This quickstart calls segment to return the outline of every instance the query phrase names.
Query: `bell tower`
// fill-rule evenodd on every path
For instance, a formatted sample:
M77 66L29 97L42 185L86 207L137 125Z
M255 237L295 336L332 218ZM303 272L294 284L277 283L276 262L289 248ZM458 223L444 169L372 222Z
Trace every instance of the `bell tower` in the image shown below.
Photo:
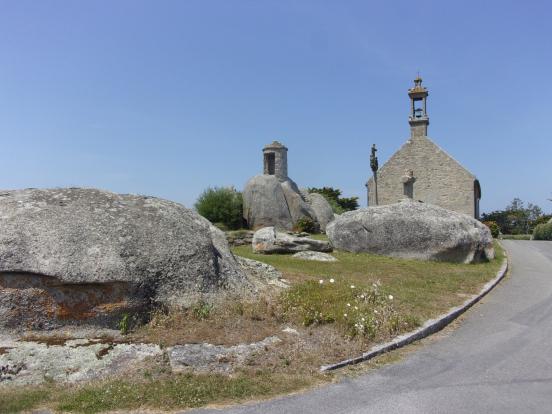
M411 129L411 137L423 136L427 136L427 131L429 123L429 118L427 114L427 102L428 90L422 84L422 78L418 75L414 82L414 86L407 91L411 102L411 109L409 118L409 122Z

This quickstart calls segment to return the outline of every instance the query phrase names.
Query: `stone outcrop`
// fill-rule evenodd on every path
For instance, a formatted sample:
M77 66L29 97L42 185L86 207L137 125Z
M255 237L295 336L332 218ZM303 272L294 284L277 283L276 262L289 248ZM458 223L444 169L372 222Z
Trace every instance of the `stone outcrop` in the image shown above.
M334 218L334 213L330 205L326 199L322 194L316 193L305 193L305 191L301 192L306 195L306 199L312 210L319 225L322 232L325 232L327 226Z
M235 231L230 231L226 232L227 239L230 246L235 246L250 245L255 231L243 230L237 230Z
M116 341L112 342L105 339L67 339L62 343L48 344L46 335L40 339L46 343L22 340L14 341L10 347L1 348L0 357L0 385L21 386L33 384L37 385L49 381L65 383L75 383L93 380L98 380L115 375L121 376L134 369L146 359L163 357L163 351L157 344L145 344L125 343Z
M286 288L290 286L282 276L282 273L272 266L262 262L238 256L235 257L237 261L253 283L257 282L260 289L262 289L268 285L275 286L281 288Z
M254 353L263 353L268 351L270 347L276 346L282 340L276 336L271 336L261 341L249 344L241 344L233 346L227 346L208 344L209 343L177 345L167 349L168 359L173 372L183 372L206 373L216 372L219 373L232 373L235 367L245 364L248 357Z
M253 239L252 246L254 252L267 254L278 253L294 253L304 251L310 251L331 252L332 248L328 242L311 239L307 237L299 237L285 233L276 231L275 227L265 227L255 232Z
M362 209L344 213L328 225L327 233L333 248L354 252L367 252L395 257L468 263L494 258L493 240L489 229L478 221L467 215L451 211L437 206L411 201L404 201L399 203Z
M281 182L275 175L258 175L249 180L243 191L243 200L244 218L251 229L257 229L269 226L273 226L280 230L292 230L296 222L302 218L312 219L320 230L324 231L327 224L335 218L331 207L325 198L320 194L310 194L300 190L295 183L289 178Z
M325 199L316 196L310 197L306 192L300 191L295 182L288 177L287 154L288 149L277 140L263 148L263 175L258 175L250 179L246 184L243 191L243 215L250 229L256 230L264 227L273 226L281 230L292 230L297 222L301 219L306 218L313 221L318 230L324 230L327 223L334 218L327 213L331 208Z
M250 229L256 229L268 226L275 226L281 229L291 229L294 223L282 185L276 176L272 175L258 175L249 180L243 191L243 211L244 217ZM297 212L293 215L297 216Z
M244 189L243 194L243 202L244 218L250 228L255 230L261 228L269 226L273 226L281 230L291 230L300 218L306 218L310 219L317 223L317 218L315 213L303 196L297 186L292 180L288 179L281 181L274 175L258 175L249 180Z
M337 260L335 257L327 253L311 251L304 251L293 254L292 257L304 260L318 261L325 262L336 262Z
M121 195L94 189L67 188L43 190L31 189L0 192L0 325L39 328L49 328L68 322L82 322L114 325L124 313L136 313L153 303L165 305L189 305L200 297L207 298L228 291L247 291L252 286L230 251L224 234L195 212L177 203L152 197L133 195Z

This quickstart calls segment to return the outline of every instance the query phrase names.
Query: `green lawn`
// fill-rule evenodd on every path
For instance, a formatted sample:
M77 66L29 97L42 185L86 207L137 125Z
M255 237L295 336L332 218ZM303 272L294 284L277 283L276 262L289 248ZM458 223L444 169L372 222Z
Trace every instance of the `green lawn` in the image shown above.
M404 313L423 320L433 317L463 302L465 294L475 294L483 284L494 276L501 266L505 254L497 242L495 245L496 257L493 261L475 264L457 264L399 259L363 253L332 252L339 262L318 262L295 259L288 255L265 255L253 253L250 246L241 246L233 248L233 252L237 255L267 263L282 271L285 277L295 283L310 280L337 278L362 286L369 285L377 281L381 282L382 288L385 292L394 296L396 305Z
M135 410L143 408L166 410L199 407L210 403L237 402L253 398L267 397L280 393L291 392L313 383L305 378L275 375L263 371L253 375L242 373L232 376L216 374L206 375L178 374L151 379L147 374L141 379L117 378L79 386L74 385L64 386L51 384L38 387L24 387L20 389L0 389L0 414L6 414L25 412L40 406L60 412L79 413L98 413L119 410Z

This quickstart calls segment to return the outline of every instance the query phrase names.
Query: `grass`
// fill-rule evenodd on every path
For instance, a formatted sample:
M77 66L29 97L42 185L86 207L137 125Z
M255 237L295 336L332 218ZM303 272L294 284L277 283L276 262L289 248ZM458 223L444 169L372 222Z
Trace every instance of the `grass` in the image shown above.
M12 413L42 407L61 412L95 413L108 411L145 409L174 410L267 397L290 392L330 380L339 374L319 374L319 366L361 354L375 344L406 331L462 302L496 274L505 255L497 243L495 261L470 265L397 259L374 255L333 252L339 262L317 262L295 259L287 255L261 255L252 253L250 245L232 248L235 254L268 263L278 268L291 283L290 288L275 294L264 294L250 300L232 300L214 307L201 302L187 310L158 311L152 315L150 323L129 334L125 340L151 342L166 346L181 343L204 342L232 345L242 342L254 342L276 333L283 341L252 357L232 375L208 374L172 374L166 360L161 358L136 368L122 377L69 386L48 383L42 386L0 389L0 413ZM284 327L293 327L298 334L281 332ZM383 356L380 362L393 361L393 356Z
M39 405L59 412L92 413L119 410L134 410L146 407L154 409L183 409L203 406L212 403L239 402L255 397L267 397L280 393L290 392L312 384L299 376L274 375L260 371L252 375L240 373L234 376L226 376L218 374L204 375L180 374L172 375L161 378L152 378L144 375L142 380L117 378L85 385L64 387L57 385L47 385L33 388L27 387L16 390L0 390L0 413L14 413L29 410Z
M30 410L42 403L50 397L50 393L47 387L26 387L19 389L8 389L0 390L0 413L4 414L21 412Z
M508 234L502 234L501 236L500 234L500 239L507 240L531 240L532 236L531 234L518 234L514 235Z
M328 236L325 234L312 234L308 236L310 237L308 238L316 239L314 240L319 240L328 241Z
M233 248L234 254L268 263L284 273L285 278L295 283L322 279L327 281L331 278L337 278L363 287L379 281L385 294L394 295L395 305L403 313L422 320L431 318L462 302L462 296L476 293L484 283L494 276L500 267L504 256L502 249L498 243L495 245L496 259L489 262L473 264L459 264L399 259L363 253L333 252L338 262L318 262L295 259L285 255L262 255L253 253L249 246L240 246Z

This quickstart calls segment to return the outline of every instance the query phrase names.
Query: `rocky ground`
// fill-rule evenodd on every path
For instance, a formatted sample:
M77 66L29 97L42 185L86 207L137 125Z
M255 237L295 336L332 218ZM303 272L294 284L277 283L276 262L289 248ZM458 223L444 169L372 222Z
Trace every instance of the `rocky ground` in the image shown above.
M47 381L75 382L105 377L121 372L148 358L161 356L163 351L156 344L126 343L117 331L90 331L79 329L65 329L61 331L54 331L47 334L29 333L23 335L7 332L0 333L0 384L4 385L11 384L16 385L37 384Z
M108 376L121 374L149 365L147 363L168 364L172 372L214 373L232 373L236 367L242 365L253 353L264 352L267 347L283 341L277 336L271 336L254 343L229 346L215 345L206 343L177 345L162 349L158 344L133 343L122 338L117 331L89 332L81 330L64 330L66 331L39 335L28 334L24 336L5 332L0 335L0 385L35 385L50 381L71 383L104 378Z
M123 336L118 330L67 326L59 329L34 331L4 330L0 331L0 385L21 385L38 384L48 381L72 383L120 374L146 364L151 361L167 364L173 372L232 372L236 366L242 365L251 354L264 350L268 346L282 342L278 336L271 336L256 342L226 346L203 343L178 344L164 349L159 344L136 342L131 338ZM238 263L254 283L261 287L271 286L277 289L289 287L280 272L270 265L250 259L237 257Z

